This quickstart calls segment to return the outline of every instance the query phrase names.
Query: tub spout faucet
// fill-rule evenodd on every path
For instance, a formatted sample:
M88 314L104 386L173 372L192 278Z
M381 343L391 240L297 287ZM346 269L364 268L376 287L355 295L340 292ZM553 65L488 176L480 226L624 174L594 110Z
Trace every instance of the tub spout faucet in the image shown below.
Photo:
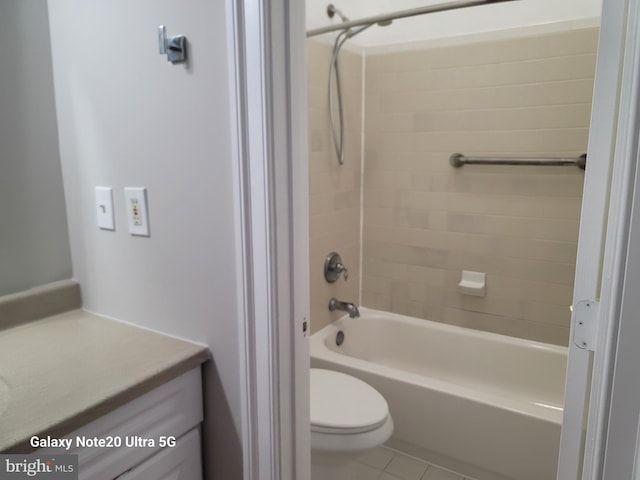
M359 317L359 311L356 305L352 303L344 302L338 300L334 298L331 298L329 304L329 310L333 312L337 310L347 312L351 318L355 318Z

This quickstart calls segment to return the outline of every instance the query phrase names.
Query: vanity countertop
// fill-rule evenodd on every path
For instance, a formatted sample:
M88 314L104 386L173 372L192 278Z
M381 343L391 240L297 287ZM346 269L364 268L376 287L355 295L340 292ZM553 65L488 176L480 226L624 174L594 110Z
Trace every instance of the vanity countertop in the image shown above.
M204 346L181 340L79 310L64 313L0 331L0 452L13 453L24 453L34 450L28 443L33 435L59 438L189 370L198 366L210 358L209 350Z

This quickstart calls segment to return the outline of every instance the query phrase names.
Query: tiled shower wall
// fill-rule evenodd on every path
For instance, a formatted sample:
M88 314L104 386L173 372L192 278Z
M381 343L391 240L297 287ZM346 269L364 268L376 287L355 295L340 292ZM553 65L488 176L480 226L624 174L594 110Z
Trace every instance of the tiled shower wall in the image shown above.
M362 57L343 48L340 54L340 69L345 118L345 163L343 167L338 164L330 134L327 89L332 47L314 40L307 40L307 73L309 140L310 244L310 283L311 331L315 332L344 314L343 312L329 313L328 308L329 299L334 296L340 300L359 303L360 273L361 172L362 130ZM333 251L340 253L344 264L349 268L349 275L347 283L342 278L330 285L324 279L323 269L326 256Z
M567 345L579 218L584 172L574 167L471 166L454 169L449 164L449 156L455 152L471 155L523 156L575 156L586 152L597 42L597 28L537 36L366 56L365 91L365 140L362 304L368 307L525 338ZM463 269L487 273L487 292L484 298L461 295L456 289Z

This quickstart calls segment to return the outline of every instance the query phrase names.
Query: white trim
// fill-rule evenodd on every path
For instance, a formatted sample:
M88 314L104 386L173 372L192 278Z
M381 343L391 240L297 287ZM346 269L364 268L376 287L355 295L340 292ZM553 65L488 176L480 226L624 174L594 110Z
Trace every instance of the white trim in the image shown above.
M236 193L240 207L238 231L240 240L239 255L242 284L241 314L239 323L241 364L243 470L245 479L278 478L277 465L274 461L277 437L274 400L272 392L275 381L271 348L273 344L271 332L274 321L270 275L270 250L271 242L268 221L271 215L265 158L268 147L263 124L266 109L265 84L262 53L263 37L261 4L257 2L248 5L236 0L228 0L232 31L230 42L233 52L231 73L234 77L232 114L236 121L236 150L238 161Z
M252 478L246 473L252 471L252 465L254 454L252 450L253 442L252 438L253 425L252 402L251 398L252 384L250 366L254 362L249 353L249 335L247 278L248 268L246 264L246 248L245 216L246 200L244 196L244 178L245 174L243 162L238 161L237 168L233 170L233 186L234 198L235 236L237 240L236 256L238 303L239 366L241 399L241 430L240 435L243 453L243 469L246 478ZM235 0L226 0L225 8L227 17L228 32L229 92L231 130L233 137L231 144L231 153L234 159L242 159L244 147L241 133L243 129L242 118L242 109L241 50L238 44L240 36Z
M635 138L638 132L636 100L638 95L634 73L638 66L638 50L639 32L634 17L637 13L638 1L632 0L632 3L608 1L606 13L616 24L617 35L611 39L612 44L608 50L618 52L617 57L612 55L608 66L602 67L610 72L618 71L619 85L616 90L618 99L619 110L611 188L609 216L602 277L601 305L598 336L594 360L584 459L584 480L600 480L603 474L612 389L613 369L616 352L616 339L618 334L622 296L625 280L625 268L628 244L630 211L632 198L637 142Z
M290 5L284 0L228 0L233 56L231 60L234 90L231 94L236 128L236 152L239 157L236 192L239 206L237 232L241 240L238 254L243 300L239 306L241 322L242 428L244 479L249 480L292 478L307 480L310 476L309 427L308 340L302 326L308 321L308 185L306 158L306 96L304 72L298 66L304 63L304 42L296 42L297 37L304 38L304 5Z
M619 328L624 326L622 295L625 288L628 251L634 243L630 239L630 213L638 154L638 135L640 131L638 100L640 92L638 81L640 74L640 30L637 19L640 9L640 0L605 0L599 51L588 158L603 159L613 157L613 167L611 173L603 168L599 174L602 178L593 180L602 186L608 184L607 180L611 175L610 201L606 232L607 237L602 266L601 292L595 291L601 299L597 342L593 362L593 375L589 375L589 360L587 356L570 353L570 367L575 367L579 357L583 362L580 366L591 386L589 398L583 464L572 465L578 471L559 468L558 479L580 478L586 480L631 478L634 466L637 425L629 418L638 419L638 407L622 411L615 405L614 362L618 354L616 342ZM576 406L580 390L574 388L573 397L566 399L565 419L560 460L562 465L570 467L575 455L581 455L581 431L585 401ZM589 217L587 208L583 212L582 223L590 221L591 236L586 237L593 239L598 229L598 217ZM599 258L592 258L586 269L590 279L599 277ZM577 384L569 368L567 386L569 396L569 383ZM591 201L588 183L585 187L585 204ZM622 404L628 401L628 392L623 387ZM578 287L573 301L580 298ZM633 304L637 296L635 291L630 300ZM581 278L577 268L576 283ZM631 403L639 401L640 396L636 396ZM635 314L638 309L637 303L632 310ZM571 448L565 448L571 442Z
M272 104L271 133L273 148L272 168L275 215L272 227L277 239L275 280L278 286L278 306L279 342L278 349L279 385L279 414L281 438L279 447L280 475L277 479L310 480L310 469L309 332L309 215L307 127L308 119L306 104L306 45L304 41L304 2L289 2L285 0L270 0L268 4L271 34L266 54L271 63L270 90Z
M637 164L640 153L640 23L638 17L640 13L640 0L629 0L626 28L626 46L624 50L624 68L620 99L621 111L616 148L616 174L611 191L619 191L623 202L617 207L619 220L614 232L616 264L612 268L611 281L616 287L616 296L612 300L611 316L616 320L615 328L611 328L609 350L603 362L607 368L606 372L610 378L615 365L610 393L600 401L603 405L599 412L597 438L603 439L606 431L606 446L601 440L602 450L606 447L602 471L604 476L591 478L632 478L636 456L635 447L637 439L640 390L637 386L637 355L634 356L639 332L637 319L640 303L636 290L640 276L640 264L638 257L640 232L638 228L640 209L638 202L640 191ZM626 362L619 362L622 357L626 358ZM631 364L627 365L631 356Z
M294 474L291 478L302 480L311 480L310 419L310 396L309 374L310 362L309 339L310 334L309 239L309 187L307 87L306 56L305 29L305 2L289 2L286 29L288 33L288 69L290 77L289 87L291 116L289 131L291 146L291 168L292 188L291 192L293 232L293 244L291 259L293 263L293 283L291 291L294 312L292 345L293 353L293 374L294 378L292 391L295 408L294 425L294 436L291 440L294 446L293 470ZM307 330L302 334L305 321Z
M624 17L624 0L605 0L600 33L588 151L589 164L586 170L573 299L574 305L583 300L600 298L601 271L605 229L609 201L612 158L614 151L619 102L618 95L620 80L622 42L621 33ZM565 391L565 407L557 478L563 480L576 480L580 478L597 478L598 464L601 457L594 436L585 444L584 424L589 409L596 408L596 404L589 405L589 388L594 402L607 388L603 370L599 370L593 385L591 368L592 353L578 348L571 340L570 344ZM603 313L608 310L607 298L601 307L596 350L603 349L603 335L609 328ZM574 338L575 314L572 319L570 338ZM589 423L589 430L592 435L595 424ZM610 262L610 251L607 258Z

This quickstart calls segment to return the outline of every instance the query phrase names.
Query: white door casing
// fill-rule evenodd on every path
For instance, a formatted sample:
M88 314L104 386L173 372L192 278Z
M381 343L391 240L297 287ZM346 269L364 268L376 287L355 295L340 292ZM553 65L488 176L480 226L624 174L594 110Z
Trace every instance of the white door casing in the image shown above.
M610 94L618 90L618 74L610 75L606 72L619 72L620 57L610 52L619 49L619 28L623 15L611 8L621 9L625 1L605 1L600 31L591 118L584 188L575 276L573 301L574 305L583 300L600 298L600 283L601 253L604 249L604 230L607 220L607 211L611 158L615 141L618 106L617 94ZM573 343L575 319L572 314L565 394L565 404L557 479L576 480L582 477L582 462L584 450L584 422L589 405L588 394L591 373L590 366L592 353L579 347Z
M618 220L611 234L616 247L611 256L611 276L604 279L611 282L613 293L611 303L610 316L614 324L610 330L602 356L608 367L608 388L601 393L605 400L599 416L589 414L588 433L594 424L598 428L594 435L599 441L603 457L599 471L595 471L589 479L624 479L638 478L637 456L640 407L640 384L636 373L640 364L640 355L637 345L640 340L640 297L638 293L640 286L640 233L637 228L640 221L640 186L637 164L640 154L640 0L629 0L626 27L626 37L620 99L620 110L612 186L612 193L618 191L622 201L616 210L612 199L611 213L616 213ZM605 275L609 258L605 255ZM597 355L594 370L599 366Z
M251 480L310 479L310 467L308 311L308 193L306 131L306 102L304 24L304 2L288 2L284 0L226 0L231 50L229 56L234 91L230 92L232 110L235 115L236 157L240 159L236 173L237 234L241 241L237 256L241 271L239 288L243 295L240 305L241 371L243 378L243 425L244 479Z
M593 357L571 341L565 398L565 409L558 475L559 480L594 480L632 478L605 472L606 463L619 472L623 462L614 464L605 460L610 454L621 453L620 446L611 444L607 438L609 416L616 413L611 408L611 385L625 276L627 249L629 244L629 222L636 163L638 126L637 115L638 25L637 19L639 2L635 0L604 0L588 154L588 164L584 191L574 297L574 304L585 299L600 299L600 305ZM575 319L574 314L571 336L573 341ZM626 455L626 462L633 461L635 457Z

